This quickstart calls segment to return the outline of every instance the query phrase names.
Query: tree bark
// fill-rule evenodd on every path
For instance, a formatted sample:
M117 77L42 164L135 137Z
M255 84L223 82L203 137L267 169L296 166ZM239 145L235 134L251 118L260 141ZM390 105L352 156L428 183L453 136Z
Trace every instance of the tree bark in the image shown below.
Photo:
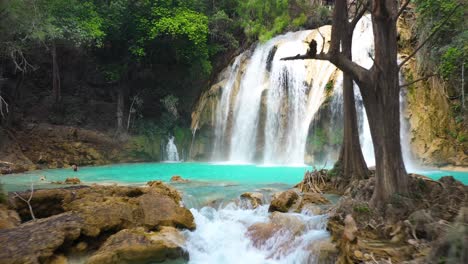
M124 89L122 84L120 83L117 90L117 110L116 114L117 118L117 134L121 135L124 131L123 121L124 115Z
M55 103L60 103L61 101L61 89L60 76L59 67L57 62L57 58L56 45L53 41L51 49L52 63L52 85L53 95Z
M400 194L404 195L408 193L408 176L406 172L402 155L400 137L400 119L399 94L400 90L399 81L399 70L397 62L397 34L396 21L398 17L398 6L397 1L385 0L373 0L372 19L374 38L375 55L374 64L370 71L372 82L363 84L360 88L369 122L374 149L376 164L376 183L372 199L372 203L377 206L387 203L393 194Z
M363 156L359 138L359 132L357 122L357 116L355 104L354 89L353 79L348 73L344 72L343 75L343 100L344 122L343 141L340 154L338 161L338 165L341 169L341 174L348 179L360 179L369 177L369 172ZM348 59L352 60L352 39L354 27L350 25L341 36L342 40L342 52Z

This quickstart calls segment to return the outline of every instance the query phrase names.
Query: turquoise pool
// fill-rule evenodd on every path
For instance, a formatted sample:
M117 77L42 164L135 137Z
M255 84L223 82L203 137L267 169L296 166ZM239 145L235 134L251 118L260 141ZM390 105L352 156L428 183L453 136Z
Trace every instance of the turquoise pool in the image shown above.
M201 189L207 188L206 192L215 187L223 187L223 192L229 193L231 189L238 194L241 190L251 191L256 188L285 189L301 181L306 170L313 168L309 166L290 167L283 166L241 165L203 163L187 163L154 163L120 164L90 167L81 167L78 172L74 172L70 169L55 169L34 171L20 174L13 174L0 177L0 181L4 184L4 188L8 191L27 190L33 181L35 188L49 188L60 187L64 185L53 185L47 182L54 181L62 181L69 177L79 177L83 183L90 184L94 183L105 184L111 184L144 185L147 181L156 180L169 181L172 176L179 175L186 179L194 181L190 184L177 184L182 189L196 188ZM422 174L434 179L438 179L443 176L451 175L465 184L468 184L468 172L429 170L419 170L415 173ZM41 181L40 176L45 176L47 180Z

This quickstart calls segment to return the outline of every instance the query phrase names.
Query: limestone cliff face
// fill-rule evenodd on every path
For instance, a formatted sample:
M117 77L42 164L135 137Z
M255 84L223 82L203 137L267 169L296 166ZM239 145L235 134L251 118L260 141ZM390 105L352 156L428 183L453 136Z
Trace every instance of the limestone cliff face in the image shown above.
M451 100L447 91L454 90L438 77L432 77L424 81L417 82L404 88L406 91L406 110L404 114L409 123L410 130L412 151L415 157L421 160L422 164L441 166L447 165L464 166L468 166L468 128L463 121L457 121L453 108L459 103L457 99ZM403 58L412 52L414 48L415 32L412 32L410 25L413 18L402 18L399 23L400 45L401 45L400 54ZM417 57L410 60L403 68L403 73L407 83L432 74L418 69L418 62Z

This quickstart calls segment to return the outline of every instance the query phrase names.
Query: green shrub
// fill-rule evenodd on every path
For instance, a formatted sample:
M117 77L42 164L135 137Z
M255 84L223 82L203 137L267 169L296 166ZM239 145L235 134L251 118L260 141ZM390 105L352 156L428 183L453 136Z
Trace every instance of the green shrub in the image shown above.
M372 211L371 210L368 206L369 205L363 204L359 204L361 205L356 205L353 207L353 211L359 214L368 214Z

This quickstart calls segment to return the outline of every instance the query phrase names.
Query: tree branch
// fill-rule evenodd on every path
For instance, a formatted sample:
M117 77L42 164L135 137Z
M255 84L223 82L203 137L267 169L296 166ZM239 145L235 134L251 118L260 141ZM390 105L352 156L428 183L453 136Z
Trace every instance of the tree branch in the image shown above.
M349 25L350 25L350 30L354 30L355 27L358 22L362 17L368 9L369 3L367 0L364 4L360 5L360 8L362 9L356 11L356 14L352 21L351 21Z
M417 52L442 28L442 25L446 23L452 16L455 12L462 4L461 3L454 7L454 8L446 17L433 31L414 51L398 65L399 70L406 62L407 62L413 57L414 57Z
M417 82L425 80L438 75L439 74L433 74L426 76L415 80L408 83L406 83L402 85L400 85L400 88L406 87L411 85Z
M406 8L410 2L412 0L406 0L399 10L395 18L395 19L399 19L398 18L403 12Z

